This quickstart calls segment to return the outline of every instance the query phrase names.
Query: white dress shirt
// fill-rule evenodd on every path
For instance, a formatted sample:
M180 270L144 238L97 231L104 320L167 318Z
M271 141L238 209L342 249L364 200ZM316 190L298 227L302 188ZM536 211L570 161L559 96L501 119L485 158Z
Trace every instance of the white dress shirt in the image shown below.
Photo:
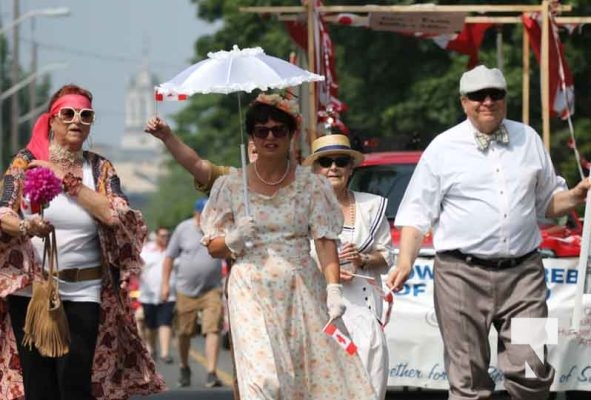
M503 123L509 132L509 144L492 142L487 150L479 150L474 135L475 130L469 119L438 135L429 145L422 155L400 205L395 221L396 227L413 226L425 233L432 227L434 248L437 252L458 249L465 253L488 258L521 256L537 248L541 241L537 220L544 217L551 198L555 193L566 189L565 181L555 173L551 160L538 134L530 127L521 123L505 119Z

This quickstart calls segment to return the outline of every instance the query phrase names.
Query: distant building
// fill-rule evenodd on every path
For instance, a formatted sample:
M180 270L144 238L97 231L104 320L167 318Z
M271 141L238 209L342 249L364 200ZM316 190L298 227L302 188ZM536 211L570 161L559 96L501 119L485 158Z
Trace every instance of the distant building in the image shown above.
M158 82L156 78L150 71L148 63L146 60L138 72L130 78L126 90L125 113L125 126L120 148L113 158L114 164L122 183L123 190L128 195L133 206L139 208L145 205L148 197L157 190L157 186L161 171L160 167L164 160L164 147L160 141L144 132L144 127L148 118L156 114L156 108L154 100L154 87Z
M127 152L140 156L144 153L148 153L153 154L156 150L158 153L162 149L159 141L144 133L143 130L147 119L156 114L156 108L154 98L154 88L157 84L157 79L151 73L147 62L144 62L138 73L129 80L126 91L125 112L125 128L122 140L121 147L124 152Z

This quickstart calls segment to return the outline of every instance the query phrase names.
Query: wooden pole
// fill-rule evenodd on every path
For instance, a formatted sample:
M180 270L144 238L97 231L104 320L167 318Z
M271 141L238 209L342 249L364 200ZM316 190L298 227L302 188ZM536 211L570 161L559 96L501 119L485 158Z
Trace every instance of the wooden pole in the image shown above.
M549 20L549 0L543 0L542 5L542 10L541 14L542 18L542 27L541 60L540 64L541 78L542 115L543 129L543 142L549 153L550 149L550 105L549 82L549 31L550 27Z
M504 71L504 67L503 46L503 34L502 29L503 25L497 25L496 28L496 50L497 64L497 68L501 70L502 71Z
M529 125L530 103L530 59L529 38L525 29L523 27L522 38L522 122Z
M316 73L316 57L315 53L316 49L316 42L315 38L316 34L316 24L315 5L313 0L307 0L307 18L308 50L307 48L308 56L308 68L312 73ZM316 138L317 121L316 100L316 86L315 82L309 82L308 85L309 102L308 107L308 130L309 146Z
M433 5L421 4L420 6L414 5L398 5L384 6L374 5L332 6L321 6L316 8L315 11L321 13L354 13L365 14L373 12L392 13L456 12L490 13L507 13L514 12L518 13L529 12L540 12L540 6L536 5ZM302 13L307 11L307 7L291 6L257 6L255 7L239 7L239 11L264 14L268 14L272 13L277 14ZM572 5L560 4L556 9L561 12L568 12L572 11Z

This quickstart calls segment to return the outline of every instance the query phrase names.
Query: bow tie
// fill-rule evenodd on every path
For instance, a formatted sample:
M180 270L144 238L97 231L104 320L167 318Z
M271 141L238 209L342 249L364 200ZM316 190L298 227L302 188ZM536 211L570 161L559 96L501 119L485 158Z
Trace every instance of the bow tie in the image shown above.
M509 144L509 137L507 129L504 125L500 125L498 129L491 134L486 134L476 131L475 133L475 137L478 148L482 151L486 150L489 146L491 141L495 141L502 144Z

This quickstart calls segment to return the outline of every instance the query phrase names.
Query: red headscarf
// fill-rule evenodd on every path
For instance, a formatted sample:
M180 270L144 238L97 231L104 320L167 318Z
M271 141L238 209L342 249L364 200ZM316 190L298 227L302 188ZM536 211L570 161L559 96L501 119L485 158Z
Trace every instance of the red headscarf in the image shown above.
M57 114L62 107L71 107L77 109L87 108L88 109L92 109L91 101L86 96L78 94L67 94L58 98L53 104L49 112L47 113L43 113L37 120L33 128L32 136L26 148L39 160L49 160L49 133L50 127L49 122L51 117Z

